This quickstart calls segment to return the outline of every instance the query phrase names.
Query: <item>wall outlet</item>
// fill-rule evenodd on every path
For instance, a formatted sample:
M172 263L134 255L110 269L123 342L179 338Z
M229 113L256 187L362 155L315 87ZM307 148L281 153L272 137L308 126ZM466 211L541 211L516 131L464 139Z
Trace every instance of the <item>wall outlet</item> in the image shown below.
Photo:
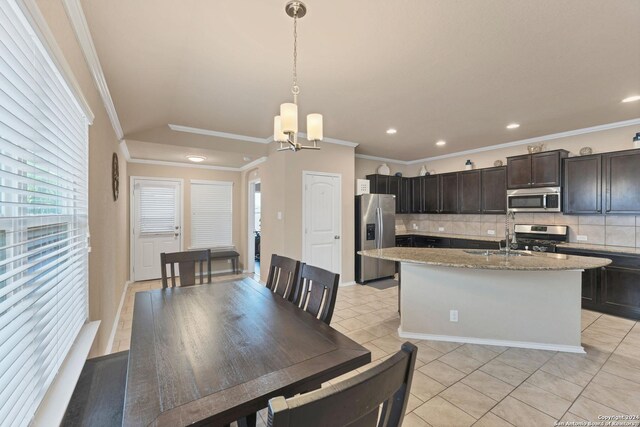
M438 231L440 232L444 232L445 230L445 228L443 227L438 227Z
M458 322L458 310L450 310L450 321L453 322Z
M496 231L494 230L487 230L487 234L490 235L495 235L496 233Z
M277 214L277 218L278 220L282 220L283 216L282 212L280 211L278 211Z
M417 230L418 229L418 225L416 223L412 223L412 228L413 230Z
M577 241L588 241L588 236L586 235L577 235Z

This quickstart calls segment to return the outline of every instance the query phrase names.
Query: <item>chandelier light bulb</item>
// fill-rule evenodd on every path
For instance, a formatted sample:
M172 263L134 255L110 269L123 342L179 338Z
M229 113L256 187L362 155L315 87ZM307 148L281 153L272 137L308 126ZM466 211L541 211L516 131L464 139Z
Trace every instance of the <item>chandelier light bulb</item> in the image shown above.
M282 132L287 133L298 133L298 106L294 103L284 103L280 105L281 128Z
M316 113L307 115L307 139L310 141L321 141L323 138L323 115Z
M281 117L279 116L275 116L274 119L274 141L279 142L286 142L287 140L287 136L282 131L281 121Z

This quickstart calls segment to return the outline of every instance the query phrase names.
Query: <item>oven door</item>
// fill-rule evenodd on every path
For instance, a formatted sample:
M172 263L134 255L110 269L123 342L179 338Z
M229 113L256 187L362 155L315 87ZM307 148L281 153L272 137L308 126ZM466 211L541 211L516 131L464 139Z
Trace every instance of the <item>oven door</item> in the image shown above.
M561 212L561 205L560 188L550 187L551 188L509 190L507 193L508 208L515 212Z

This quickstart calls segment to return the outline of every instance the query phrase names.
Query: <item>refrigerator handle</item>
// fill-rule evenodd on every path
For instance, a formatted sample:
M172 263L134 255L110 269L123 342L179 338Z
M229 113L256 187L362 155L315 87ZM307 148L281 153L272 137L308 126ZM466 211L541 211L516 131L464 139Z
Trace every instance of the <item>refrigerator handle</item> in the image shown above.
M379 244L378 248L381 249L382 247L384 231L383 219L382 212L382 208L378 208L379 210L379 214L378 218L379 222L379 228L380 232L379 233L380 237L379 238Z

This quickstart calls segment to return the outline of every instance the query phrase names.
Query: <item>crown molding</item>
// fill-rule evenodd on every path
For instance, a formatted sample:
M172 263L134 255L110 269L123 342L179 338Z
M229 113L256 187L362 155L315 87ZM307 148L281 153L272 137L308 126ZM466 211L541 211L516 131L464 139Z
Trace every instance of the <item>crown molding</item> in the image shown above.
M375 156L362 154L357 154L356 152L355 157L358 158L379 161L403 165L408 165L411 164L407 161L400 160Z
M407 161L368 155L356 154L355 157L364 159L388 162L403 165L411 165L440 160L455 157L512 147L516 146L533 144L563 138L585 134L599 132L624 127L636 125L640 125L640 118L628 120L573 130L557 133L499 144L451 153L438 156L430 157Z
M189 133L201 135L212 136L221 138L238 140L263 144L268 144L270 141L266 138L255 137L212 130L179 125L169 124L169 128L174 131L184 132Z
M241 167L232 167L209 165L205 165L189 163L156 160L140 159L131 158L127 160L129 163L162 166L167 166L189 168L235 172L241 172L252 168L266 161L268 157L261 157Z
M122 152L127 162L131 161L131 157L129 152L128 147L126 143L126 140L122 139L124 140L121 140L119 145Z
M257 143L266 144L273 142L273 137L272 135L266 138L255 137L218 131L212 130L179 125L169 124L169 128L174 131L190 133L201 135L211 136ZM351 147L356 147L360 144L348 141L332 138L324 138L322 142ZM306 138L307 134L303 132L298 132L299 137Z
M76 78L73 72L40 10L35 0L16 0L17 5L25 16L34 31L36 36L43 46L46 51L76 100L80 109L84 115L89 124L93 123L95 116L87 100L84 95Z
M64 6L78 41L95 84L99 92L115 133L118 140L122 140L124 135L112 98L110 94L104 74L89 30L88 25L79 0L63 0Z

